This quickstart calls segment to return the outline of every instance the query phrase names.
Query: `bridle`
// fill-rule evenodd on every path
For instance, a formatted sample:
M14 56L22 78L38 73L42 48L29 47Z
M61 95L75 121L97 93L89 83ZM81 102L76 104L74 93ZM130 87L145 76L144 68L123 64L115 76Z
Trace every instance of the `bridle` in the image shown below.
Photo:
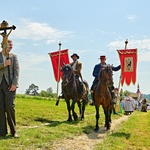
M62 86L67 86L72 80L72 78L74 74L71 66L69 65L65 65L62 69L63 73L62 78Z
M113 84L112 73L112 69L111 71L110 65L108 65L103 67L102 67L99 74L99 79L100 83L104 84L109 87L111 87Z

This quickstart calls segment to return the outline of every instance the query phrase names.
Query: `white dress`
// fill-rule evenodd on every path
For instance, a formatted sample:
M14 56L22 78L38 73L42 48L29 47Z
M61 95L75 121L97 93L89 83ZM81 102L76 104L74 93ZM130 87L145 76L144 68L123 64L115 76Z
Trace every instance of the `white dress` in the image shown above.
M127 112L133 112L133 101L131 97L129 96L128 95L125 99L124 104L124 111Z

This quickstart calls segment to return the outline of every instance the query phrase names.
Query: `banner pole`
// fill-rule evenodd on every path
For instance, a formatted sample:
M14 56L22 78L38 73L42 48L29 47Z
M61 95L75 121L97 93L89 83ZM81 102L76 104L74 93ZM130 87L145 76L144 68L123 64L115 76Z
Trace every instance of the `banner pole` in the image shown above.
M121 74L120 76L118 86L118 88L117 99L115 107L115 109L118 101L119 95L120 91L119 93L121 81ZM126 39L125 44L125 49L127 49L128 39Z
M60 68L60 55L61 45L62 45L60 41L59 44L59 51L58 64L58 76L57 80L58 78L57 85L57 97L56 102L58 98L59 83L60 73L59 66Z
M118 87L118 93L119 93L120 86L121 82L121 74L120 77ZM127 49L128 39L126 39L125 44L125 49ZM119 95L120 94L118 94L118 95Z

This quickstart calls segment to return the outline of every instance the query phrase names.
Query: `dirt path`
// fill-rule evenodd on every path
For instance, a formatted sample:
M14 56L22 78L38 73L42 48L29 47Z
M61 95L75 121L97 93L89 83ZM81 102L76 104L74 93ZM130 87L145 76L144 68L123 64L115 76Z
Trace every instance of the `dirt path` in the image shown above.
M128 116L125 116L125 115L120 118L115 120L113 120L111 127L112 128L108 131L105 131L107 130L103 127L100 127L100 129L98 133L97 133L93 131L92 133L88 134L83 134L79 136L75 137L72 139L64 139L53 143L53 145L52 150L71 150L69 149L76 150L93 150L95 145L98 143L103 142L104 139L108 132L109 133L113 133L113 131L117 129L118 125L122 122L127 120L128 118Z

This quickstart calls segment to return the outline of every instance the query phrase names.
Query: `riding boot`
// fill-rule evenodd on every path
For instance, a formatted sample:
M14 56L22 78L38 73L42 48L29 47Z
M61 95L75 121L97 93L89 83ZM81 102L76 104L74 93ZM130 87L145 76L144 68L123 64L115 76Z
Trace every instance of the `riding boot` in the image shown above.
M61 98L64 99L64 94L62 92L58 97L56 101L56 104L55 104L57 107Z
M59 99L62 98L63 99L64 98L64 94L62 92L60 96L59 94Z
M84 91L83 84L84 83L80 82L79 91L80 89L80 94L83 95L84 95Z
M114 87L114 86L110 87L109 86L110 93L111 91L112 100L112 104L115 104L114 100L115 100Z

